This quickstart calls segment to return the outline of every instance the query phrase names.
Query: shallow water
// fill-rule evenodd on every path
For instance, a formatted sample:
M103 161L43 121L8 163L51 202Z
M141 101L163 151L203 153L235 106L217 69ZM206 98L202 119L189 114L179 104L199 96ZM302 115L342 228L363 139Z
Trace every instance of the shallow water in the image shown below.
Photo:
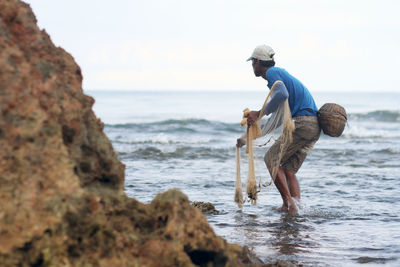
M266 94L261 92L240 93L236 92L105 92L91 91L90 95L96 98L95 112L106 124L105 130L121 160L126 165L125 190L128 195L146 203L150 202L156 194L171 188L179 188L193 201L205 201L213 203L221 214L206 216L216 233L231 242L247 246L252 250L267 264L282 259L307 266L351 266L360 264L373 266L380 264L400 266L400 93L376 94L346 94L314 93L318 107L327 101L342 104L349 113L349 123L342 137L333 138L322 135L297 174L300 182L302 198L298 215L290 215L276 211L281 205L280 195L274 186L262 187L256 207L248 203L240 210L233 201L235 174L235 141L245 130L239 125L243 108L257 109L262 103ZM262 159L267 148L256 148L256 178L264 183L270 182ZM242 150L242 181L246 182L246 157Z

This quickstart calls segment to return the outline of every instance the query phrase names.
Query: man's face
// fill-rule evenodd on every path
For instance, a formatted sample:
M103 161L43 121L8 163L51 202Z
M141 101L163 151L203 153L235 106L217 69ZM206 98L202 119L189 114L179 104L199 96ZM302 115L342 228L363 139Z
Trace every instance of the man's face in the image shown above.
M258 77L262 75L262 71L260 61L257 59L252 59L252 65L255 76Z

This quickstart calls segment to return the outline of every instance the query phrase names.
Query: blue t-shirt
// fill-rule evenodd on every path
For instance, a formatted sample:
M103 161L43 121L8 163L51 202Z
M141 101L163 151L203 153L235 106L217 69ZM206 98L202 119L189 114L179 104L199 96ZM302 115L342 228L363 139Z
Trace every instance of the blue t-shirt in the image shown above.
M272 67L267 70L266 74L266 78L268 82L268 87L271 89L274 83L279 80L283 82L288 92L289 96L288 100L291 112L292 117L302 116L306 115L311 116L316 116L317 107L312 96L306 87L297 79L288 73L285 69L277 67ZM316 112L314 112L307 110L308 108Z

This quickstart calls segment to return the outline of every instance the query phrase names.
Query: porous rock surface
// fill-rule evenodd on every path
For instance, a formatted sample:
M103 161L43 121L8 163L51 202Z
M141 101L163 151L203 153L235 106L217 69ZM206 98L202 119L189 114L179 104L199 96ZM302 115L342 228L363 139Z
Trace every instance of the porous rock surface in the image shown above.
M195 207L200 210L203 214L211 214L218 215L220 212L214 208L216 207L211 203L210 202L194 201L192 204L193 207Z
M71 55L61 48L54 46L46 32L37 27L35 17L29 5L17 0L0 0L0 266L196 266L258 266L258 262L250 258L247 249L229 243L215 234L200 211L190 205L187 197L178 190L170 190L158 196L147 206L124 194L124 166L119 160L103 130L103 124L92 111L93 99L82 92L82 72Z

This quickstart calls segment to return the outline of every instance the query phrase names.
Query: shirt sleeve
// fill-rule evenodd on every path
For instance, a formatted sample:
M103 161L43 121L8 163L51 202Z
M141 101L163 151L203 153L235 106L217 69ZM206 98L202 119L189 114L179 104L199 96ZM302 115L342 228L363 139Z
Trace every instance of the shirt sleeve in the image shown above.
M278 81L283 81L283 76L282 78L281 72L278 68L274 67L272 67L268 69L266 73L266 78L268 82L268 87L271 89L275 82Z
M268 115L273 112L277 110L278 106L289 97L289 94L287 89L285 85L282 81L278 81L275 85L274 91L272 93L271 99L266 106L263 111L263 115Z

